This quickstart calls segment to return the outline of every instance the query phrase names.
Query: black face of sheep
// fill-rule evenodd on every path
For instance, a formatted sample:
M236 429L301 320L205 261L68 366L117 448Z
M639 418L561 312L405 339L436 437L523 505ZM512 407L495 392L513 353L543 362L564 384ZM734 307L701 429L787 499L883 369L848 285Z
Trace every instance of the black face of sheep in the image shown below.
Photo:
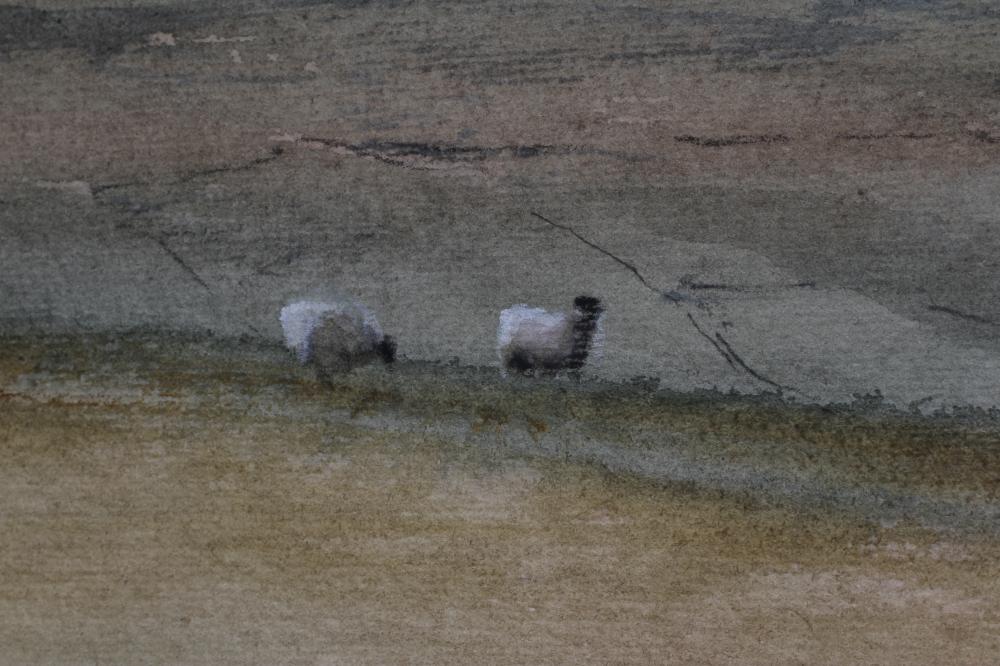
M388 364L395 362L397 345L395 340L392 336L385 335L376 347L376 350L384 362Z
M572 327L572 335L573 339L571 351L566 361L566 368L577 370L583 367L591 351L591 344L597 330L603 309L598 299L590 296L578 296L574 301L574 309Z
M582 295L575 298L574 301L574 307L584 313L591 313L598 317L603 311L600 300L594 297Z
M569 313L551 313L539 308L531 308L525 305L516 305L501 312L498 334L498 352L503 370L528 375L534 374L551 375L566 369L576 376L601 343L600 324L604 310L599 299L589 296L579 296L574 301L574 310Z

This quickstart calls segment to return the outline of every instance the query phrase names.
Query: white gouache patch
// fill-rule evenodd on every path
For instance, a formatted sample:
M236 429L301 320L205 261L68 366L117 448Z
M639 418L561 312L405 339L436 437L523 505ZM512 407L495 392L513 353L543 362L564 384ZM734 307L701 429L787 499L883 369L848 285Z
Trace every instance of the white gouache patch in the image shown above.
M286 346L297 354L299 361L304 363L309 360L311 353L309 342L313 332L327 314L351 314L361 320L365 333L376 341L383 338L382 330L373 313L363 306L355 303L308 301L297 301L283 307L280 313L280 318Z
M207 37L201 38L197 38L190 40L194 43L216 44L225 43L231 43L250 42L255 40L256 36L246 36L220 37L214 34L212 34Z
M569 355L572 350L565 345L573 338L568 330L574 325L574 316L563 312L550 312L541 308L531 307L525 304L517 304L501 311L497 339L497 349L502 375L507 375L504 359L505 353L512 345L553 353ZM603 356L605 341L604 315L603 311L597 318L594 331L588 348L587 361L591 365L599 363Z
M147 35L147 44L152 47L169 46L171 47L176 46L177 41L174 35L170 33L160 32L157 32Z
M551 313L541 308L530 307L524 304L518 304L501 311L497 340L498 354L503 361L503 351L516 339L531 338L537 345L556 348L560 344L569 321L565 313Z

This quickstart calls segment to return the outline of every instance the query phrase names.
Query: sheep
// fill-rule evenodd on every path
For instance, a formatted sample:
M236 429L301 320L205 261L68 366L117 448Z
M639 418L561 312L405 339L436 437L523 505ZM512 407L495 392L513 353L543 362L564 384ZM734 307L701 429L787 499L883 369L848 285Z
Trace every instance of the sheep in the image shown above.
M329 381L335 376L380 359L388 365L395 360L396 343L392 337L385 335L373 314L361 305L353 303L327 303L315 301L298 301L285 306L279 314L286 345L295 352L301 364L313 364L321 381Z
M501 311L497 342L502 374L506 376L509 370L521 374L534 374L553 375L564 369L576 375L590 357L600 354L603 344L603 329L602 325L603 307L598 299L590 296L578 296L574 301L574 310L570 313L552 313L540 308L533 308L523 304L513 306Z

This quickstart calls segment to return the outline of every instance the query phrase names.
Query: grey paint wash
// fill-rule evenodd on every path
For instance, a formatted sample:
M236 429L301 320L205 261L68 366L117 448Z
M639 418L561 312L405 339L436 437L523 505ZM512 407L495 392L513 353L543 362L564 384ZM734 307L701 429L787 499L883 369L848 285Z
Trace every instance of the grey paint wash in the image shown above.
M330 292L364 301L398 340L402 358L494 364L498 311L520 301L555 310L578 293L594 293L607 304L606 358L594 375L616 380L653 375L667 388L774 391L799 401L839 401L878 391L897 406L1000 405L1000 360L996 217L999 202L996 14L987 3L964 2L933 12L929 3L813 3L788 1L738 13L707 10L703 4L518 7L437 3L234 3L195 12L182 3L135 3L101 9L56 2L2 9L10 28L0 39L3 107L0 129L0 328L5 332L158 328L280 340L277 312L288 300Z

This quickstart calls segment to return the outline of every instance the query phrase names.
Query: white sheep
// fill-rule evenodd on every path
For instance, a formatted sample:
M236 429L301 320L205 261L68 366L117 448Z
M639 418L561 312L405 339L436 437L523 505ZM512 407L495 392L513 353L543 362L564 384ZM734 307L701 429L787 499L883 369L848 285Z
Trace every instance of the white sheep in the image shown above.
M385 335L374 315L362 305L354 303L306 301L298 301L281 308L280 319L286 344L297 356L301 363L314 365L320 378L328 381L333 375L347 372L356 367L368 364L379 359L391 364L395 359L396 344L392 337Z
M579 371L590 357L599 356L603 346L603 307L598 299L590 296L579 296L574 301L574 310L569 313L552 313L540 308L533 308L523 304L513 306L501 311L497 342L502 374L506 375L510 371L522 374L554 374L561 370Z

